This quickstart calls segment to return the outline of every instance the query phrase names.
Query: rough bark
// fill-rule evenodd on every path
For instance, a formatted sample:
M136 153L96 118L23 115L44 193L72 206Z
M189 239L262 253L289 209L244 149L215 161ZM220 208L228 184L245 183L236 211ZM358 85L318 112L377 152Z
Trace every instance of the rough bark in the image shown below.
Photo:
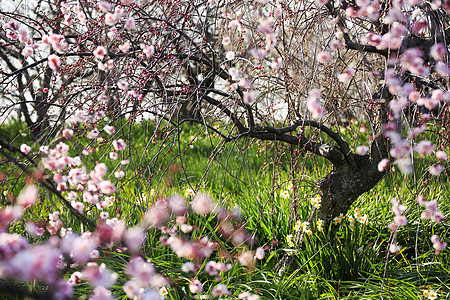
M322 200L320 208L313 211L309 218L310 223L315 222L315 218L325 220L325 227L326 229L333 219L341 214L345 215L352 204L359 196L375 187L378 182L383 178L386 172L378 172L378 166L379 160L375 160L368 154L363 156L359 155L354 155L356 164L354 167L343 168L334 170L322 178L318 180L318 189Z

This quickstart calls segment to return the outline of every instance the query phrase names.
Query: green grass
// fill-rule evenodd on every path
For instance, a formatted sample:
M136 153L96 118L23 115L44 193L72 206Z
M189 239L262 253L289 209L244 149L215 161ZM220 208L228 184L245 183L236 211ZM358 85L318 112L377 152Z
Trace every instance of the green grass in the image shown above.
M295 204L298 220L305 220L309 215L311 208L308 200L317 194L312 183L331 169L321 158L316 158L285 145L244 139L228 143L196 126L183 126L181 132L169 127L155 135L153 123L149 122L137 125L116 124L116 128L123 128L117 137L123 137L129 146L119 159L130 159L130 164L122 167L126 172L126 177L120 180L110 177L118 188L114 205L107 209L111 217L118 216L132 226L139 223L146 208L159 198L182 192L188 188L209 193L218 203L230 210L239 206L246 229L256 238L256 246L268 247L265 259L249 269L235 263L230 271L222 273L222 281L236 294L245 291L259 294L262 299L379 299L422 299L422 290L429 286L442 293L442 299L449 298L449 279L448 250L436 256L429 238L434 234L447 237L449 225L433 223L419 219L421 209L415 205L417 194L427 195L428 199L439 199L440 209L447 217L450 210L448 176L444 172L440 177L427 179L424 170L428 162L417 157L417 182L411 176L405 177L395 169L373 189L359 198L349 210L360 207L362 214L367 213L370 221L367 226L358 225L352 231L346 221L329 236L318 233L306 237L302 247L288 247L285 236L295 233L289 218L292 208ZM150 229L142 253L166 276L175 282L178 288L170 287L168 299L184 299L180 289L189 294L187 287L192 275L180 273L180 267L187 259L179 258L166 246L160 246L160 232ZM191 238L206 236L218 241L223 253L215 251L211 259L233 264L233 258L222 255L239 253L217 231L217 218L189 215L188 223L198 228ZM386 227L393 218L390 201L395 196L411 208L408 214L409 224L399 230L397 241L402 247L401 252L395 255L388 252L391 233ZM101 261L121 276L113 289L121 300L124 296L122 286L128 279L123 270L131 255L104 251ZM41 202L26 213L25 218L44 225L50 212L60 209L61 203L54 195L43 191ZM18 169L8 164L1 164L0 169L8 178L1 183L2 190L17 195L26 179ZM110 170L117 170L119 162L106 159L111 148L102 145L94 156L82 158L89 170L97 162L105 162ZM22 125L14 124L0 132L16 146L26 142L37 152L38 145L30 143L19 131L26 132ZM66 226L80 233L84 227L64 209L60 216ZM294 266L280 273L276 266L282 256L288 252L295 258ZM73 146L70 155L78 155L90 141L81 137L70 141ZM197 276L204 284L205 291L210 293L216 283L213 277L201 272ZM290 179L294 182L296 193L286 200L280 197L280 191L286 190ZM16 221L9 230L25 234L23 221ZM89 286L85 284L76 290L76 297L81 297L90 291ZM87 214L94 222L99 222L99 212L95 207ZM145 203L141 194L148 193L155 188L155 194ZM1 194L2 205L6 205L9 199ZM363 137L353 143L360 144L368 141ZM91 146L101 146L97 140Z

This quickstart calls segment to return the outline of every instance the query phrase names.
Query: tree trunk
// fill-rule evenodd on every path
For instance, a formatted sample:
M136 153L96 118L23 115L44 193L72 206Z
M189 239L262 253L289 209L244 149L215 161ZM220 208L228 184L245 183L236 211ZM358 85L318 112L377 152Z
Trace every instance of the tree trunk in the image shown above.
M324 220L324 228L327 229L334 218L339 216L340 214L345 215L352 204L359 196L373 188L383 177L387 172L378 172L378 160L373 161L368 154L363 156L359 155L354 155L356 164L352 167L346 166L345 168L334 170L322 178L318 180L318 187L321 198L321 208L313 210L308 220L312 224L316 222L316 218Z

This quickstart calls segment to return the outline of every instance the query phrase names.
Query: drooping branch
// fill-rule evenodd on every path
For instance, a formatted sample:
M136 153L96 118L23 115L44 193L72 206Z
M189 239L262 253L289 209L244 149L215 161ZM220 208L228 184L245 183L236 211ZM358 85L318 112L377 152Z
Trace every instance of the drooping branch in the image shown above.
M42 177L39 182L42 186L57 196L70 212L86 226L90 229L94 230L96 226L93 222L73 208L70 202L66 200L56 188L50 179ZM0 153L9 161L18 167L24 172L29 175L33 174L26 166L22 164L13 157L11 156L10 152L14 152L18 153L22 156L26 158L34 167L37 167L37 164L32 157L27 154L22 153L19 149L7 142L2 138L0 136ZM8 152L3 149L5 149L9 151Z
M336 10L334 7L333 1L329 1L326 5L328 10L333 17L339 19L337 24L342 32L346 47L349 49L356 50L369 53L374 53L379 54L385 57L388 57L390 53L395 52L395 50L387 49L378 49L377 47L370 45L366 45L358 43L353 41L348 33L349 31L345 23L345 21L340 15L339 10Z

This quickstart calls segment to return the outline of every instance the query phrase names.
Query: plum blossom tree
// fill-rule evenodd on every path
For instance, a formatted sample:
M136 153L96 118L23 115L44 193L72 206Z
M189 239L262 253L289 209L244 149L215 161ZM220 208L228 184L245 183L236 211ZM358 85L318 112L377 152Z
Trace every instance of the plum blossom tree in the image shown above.
M64 143L58 144L59 138L70 139L84 134L92 143L83 146L82 153L88 155L95 141L105 133L112 137L101 141L112 146L111 159L127 149L127 142L119 138L121 129L130 124L150 119L155 125L155 136L161 134L176 147L183 123L194 123L203 126L203 131L222 137L219 148L229 144L240 148L240 141L261 140L288 144L293 157L306 154L323 157L330 166L330 172L315 182L321 201L312 211L309 221L322 219L326 229L333 219L345 213L357 198L377 185L394 165L405 174L413 174L415 170L414 152L421 156L437 155L436 163L430 169L431 175L440 176L446 162L449 74L447 37L450 33L450 7L447 1L398 0L316 1L229 1L225 0L173 1L41 1L11 7L2 2L0 38L2 122L17 116L26 123L34 140L42 146L39 155L27 145L18 146L0 136L1 154L25 170L38 169L38 161L48 170L61 171L70 166L70 173L57 175L51 180L44 176L37 178L55 193L68 190L68 186L85 185L83 203L100 204L99 195L112 195L116 189L113 183L105 179L106 169L101 163L89 174L74 157L68 161ZM159 226L164 221L166 206L154 206L146 215L147 226ZM359 146L342 132L351 121L361 124L358 135L367 142ZM397 201L392 202L396 209L393 230L407 221ZM208 199L199 197L192 205L198 214L209 213L212 208L203 205ZM66 205L77 216L88 224L81 212L84 204L74 200ZM87 238L86 249L95 249L99 242ZM219 286L213 290L217 295L228 294L227 288ZM201 283L192 280L190 290L202 290ZM426 205L432 217L437 213L430 203ZM433 239L439 252L442 246L438 237ZM20 154L27 164L20 163L13 155ZM23 194L34 194L33 189L26 189ZM87 260L87 252L77 259ZM135 287L130 283L130 294Z
M445 88L449 69L446 63L447 3L430 4L420 1L361 1L353 2L319 1L283 2L254 1L247 5L218 1L143 3L133 1L85 3L43 1L35 5L2 12L2 92L3 98L2 118L6 119L14 110L23 118L37 141L44 145L61 130L68 130L81 120L88 120L94 127L87 137L96 138L100 130L94 124L106 114L110 117L110 124L123 117L134 123L141 118L151 118L159 126L177 126L187 122L199 123L222 137L227 144L240 139L255 139L277 141L293 145L300 151L322 156L333 166L333 170L316 183L323 202L316 214L328 223L336 216L345 212L358 196L374 187L383 177L391 165L396 164L405 174L413 171L412 152L429 155L438 148L432 141L420 141L422 132L428 130L427 123L438 121L438 126L445 126L448 93ZM365 125L360 130L368 137L367 153L357 152L338 129L354 118ZM96 111L97 118L91 119L85 114ZM437 176L443 168L434 167L432 172ZM120 141L114 141L114 149L121 150Z

